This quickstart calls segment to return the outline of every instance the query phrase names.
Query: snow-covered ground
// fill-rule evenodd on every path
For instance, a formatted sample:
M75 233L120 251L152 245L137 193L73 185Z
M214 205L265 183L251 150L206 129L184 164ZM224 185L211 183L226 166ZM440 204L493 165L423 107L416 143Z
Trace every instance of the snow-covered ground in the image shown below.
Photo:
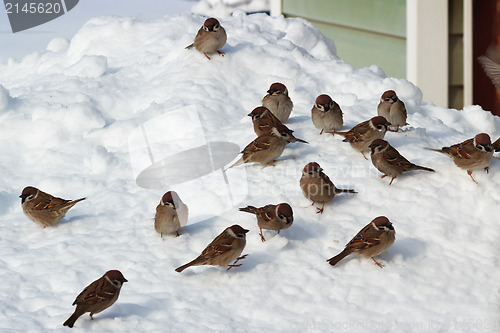
M127 279L117 303L91 320L85 314L76 323L74 331L125 332L205 332L209 331L270 332L493 332L499 329L498 203L500 199L500 161L494 157L489 172L474 172L477 185L446 156L422 149L453 144L487 131L494 140L500 136L500 120L476 105L457 111L427 104L419 89L404 79L387 78L377 66L357 70L336 57L334 43L320 34L310 23L300 19L272 18L262 14L247 16L240 12L220 21L229 34L224 57L216 55L210 61L194 50L186 50L205 18L184 13L150 21L124 17L102 17L89 20L71 40L53 39L44 50L0 64L0 174L0 215L4 226L0 235L0 331L33 332L68 330L61 325L73 311L71 304L79 292L109 269L119 269ZM372 165L337 136L320 135L310 120L311 105L319 94L328 93L344 110L345 130L375 115L380 96L386 89L394 89L407 106L409 125L404 133L388 133L385 138L412 162L436 169L436 173L412 172L397 178L391 186ZM310 144L290 144L274 168L250 165L228 169L226 183L219 168L236 158L234 145L241 149L255 137L248 113L259 104L270 84L277 80L285 84L295 105L288 126ZM341 251L348 240L374 217L386 214L396 229L396 243L378 258L386 268L376 267L371 260L353 255L332 268L325 260ZM225 228L236 223L249 229L243 265L230 271L210 266L193 267L180 274L173 270L197 256L209 242ZM43 229L23 216L18 196L28 184L66 199L88 198L75 206L58 226ZM338 187L355 187L357 195L338 195L319 216L298 188L301 170L308 162L317 161ZM164 191L175 190L190 208L190 221L181 236L160 238L153 228L154 211ZM266 243L261 242L254 216L237 211L240 206L287 202L294 208L294 224L279 234L265 231ZM194 155L193 163L185 163L192 150L213 142L212 155ZM163 160L166 166L144 176L144 169ZM171 159L183 167L172 169Z

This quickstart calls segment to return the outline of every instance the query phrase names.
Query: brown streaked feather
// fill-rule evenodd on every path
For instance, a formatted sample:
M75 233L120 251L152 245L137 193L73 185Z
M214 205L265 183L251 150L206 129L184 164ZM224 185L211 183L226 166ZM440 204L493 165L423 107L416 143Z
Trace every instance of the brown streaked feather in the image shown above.
M81 292L76 298L72 305L76 305L83 304L88 305L95 304L112 299L116 294L117 288L105 279L98 279L92 283Z
M334 134L339 134L343 136L344 136L344 142L350 142L348 143L355 142L353 143L363 141L363 136L370 128L368 124L369 120L368 120L357 125L350 130L346 132L340 133L341 132L337 132Z

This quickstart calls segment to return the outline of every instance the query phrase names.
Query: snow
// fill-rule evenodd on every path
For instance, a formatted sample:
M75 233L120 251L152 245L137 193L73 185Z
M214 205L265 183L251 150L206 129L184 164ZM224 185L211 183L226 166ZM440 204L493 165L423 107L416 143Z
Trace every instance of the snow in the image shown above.
M0 300L0 330L22 330L27 332L66 331L62 324L74 309L70 304L82 289L109 269L119 269L127 279L117 303L91 320L86 314L76 322L74 331L125 332L152 331L193 332L219 331L282 332L498 332L499 323L498 202L500 198L499 160L493 157L489 173L474 172L476 184L446 156L422 149L450 145L487 131L494 140L500 136L500 120L475 105L457 111L428 104L419 89L406 80L386 77L378 66L356 69L337 58L334 44L303 19L271 18L263 14L246 16L240 11L220 21L229 35L224 57L215 54L210 61L197 51L183 49L191 43L205 17L183 14L148 20L111 16L93 18L85 24L71 40L56 38L43 50L0 64L0 174L0 213L4 224L0 238ZM337 136L319 135L309 116L315 97L327 92L344 110L345 130L375 115L381 93L392 88L407 105L409 126L401 133L388 133L385 138L412 162L436 169L436 173L412 172L397 178L391 186L370 163ZM275 167L240 166L221 172L255 136L248 113L259 104L271 82L284 82L295 105L288 126L310 144L289 144ZM377 259L386 265L382 270L370 261L354 254L333 267L327 264L361 228L378 215L386 215L396 228L396 243ZM236 223L249 230L243 266L229 270L210 266L193 267L180 274L173 270L197 256L223 229ZM43 229L23 216L18 196L28 184L66 199L88 198L72 208L59 225ZM310 161L317 161L338 187L356 188L357 195L340 195L326 205L322 216L302 194L299 185L301 169ZM189 223L181 236L160 238L152 226L156 206L166 190L175 190L190 209ZM294 208L294 225L278 234L265 230L266 243L260 241L255 216L237 211L240 206L287 202Z

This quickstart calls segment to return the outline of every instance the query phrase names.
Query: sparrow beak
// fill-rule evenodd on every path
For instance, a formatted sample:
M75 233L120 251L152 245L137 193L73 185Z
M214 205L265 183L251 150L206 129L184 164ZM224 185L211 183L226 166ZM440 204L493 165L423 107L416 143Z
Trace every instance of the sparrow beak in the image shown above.
M243 229L243 231L245 234L249 232L249 230L245 229Z
M290 137L290 141L288 142L300 142L308 144L308 142L301 139L297 138L292 135Z
M275 91L271 90L268 90L267 93L269 94L271 94Z

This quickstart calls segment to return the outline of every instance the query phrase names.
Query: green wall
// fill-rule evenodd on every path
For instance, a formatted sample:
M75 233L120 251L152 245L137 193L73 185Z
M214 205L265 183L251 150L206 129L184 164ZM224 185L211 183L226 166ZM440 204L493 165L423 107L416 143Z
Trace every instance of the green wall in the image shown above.
M383 69L388 76L406 78L406 0L282 0L282 10L284 15L291 17L297 16L305 18L313 24L326 36L334 41L336 45L338 56L347 63L359 68L375 64Z

